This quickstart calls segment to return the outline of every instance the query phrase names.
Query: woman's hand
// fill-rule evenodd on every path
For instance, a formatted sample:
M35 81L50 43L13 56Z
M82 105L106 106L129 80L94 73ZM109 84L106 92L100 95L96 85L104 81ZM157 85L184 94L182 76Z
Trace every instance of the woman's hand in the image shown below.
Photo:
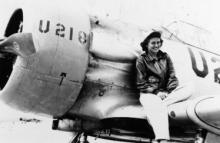
M159 92L158 91L157 96L161 98L161 100L164 100L168 95L168 93L166 92Z

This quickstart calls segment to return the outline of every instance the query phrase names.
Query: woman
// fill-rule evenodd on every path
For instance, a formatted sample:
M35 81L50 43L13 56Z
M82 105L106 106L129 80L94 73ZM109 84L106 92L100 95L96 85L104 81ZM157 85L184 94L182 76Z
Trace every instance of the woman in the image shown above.
M185 88L185 91L180 90L176 89L178 85L178 80L176 76L175 77L175 72L172 61L167 53L161 51L160 49L163 43L160 32L155 31L149 34L141 44L141 46L144 52L137 60L136 64L137 76L137 87L140 92L140 102L145 109L148 121L151 125L154 131L155 136L155 140L159 142L165 142L170 139L169 130L168 117L167 110L167 106L178 101L188 98L191 93L191 88ZM174 95L174 88L178 91Z

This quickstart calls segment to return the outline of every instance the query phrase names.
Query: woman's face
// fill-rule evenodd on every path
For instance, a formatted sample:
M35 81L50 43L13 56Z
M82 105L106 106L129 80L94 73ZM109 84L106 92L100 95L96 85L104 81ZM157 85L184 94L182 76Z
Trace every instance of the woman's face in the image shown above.
M162 45L161 40L160 38L151 38L149 42L148 41L147 49L148 47L148 52L155 53L156 54L159 50Z

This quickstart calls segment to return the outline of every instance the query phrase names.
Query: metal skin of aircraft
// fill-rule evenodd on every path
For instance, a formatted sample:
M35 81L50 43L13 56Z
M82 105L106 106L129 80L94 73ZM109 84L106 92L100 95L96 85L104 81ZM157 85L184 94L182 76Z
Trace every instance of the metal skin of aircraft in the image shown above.
M1 78L1 85L0 98L8 105L21 111L34 113L54 119L52 129L77 133L72 143L82 142L83 143L87 142L86 136L94 136L111 140L133 142L150 142L154 139L154 134L151 127L147 122L147 117L142 107L139 102L139 95L135 81L135 61L138 55L142 52L139 44L146 36L151 31L155 29L144 29L134 25L120 21L111 20L88 15L80 6L71 1L64 2L59 1L55 4L51 4L50 9L43 4L39 4L35 3L35 5L16 9L9 20L8 24L5 31L5 39L0 42L0 52L1 58L6 57L14 65L6 65L13 68L8 70L6 76ZM189 83L192 84L194 89L192 95L186 99L184 98L173 104L168 106L171 138L171 142L195 142L199 143L208 142L212 143L220 141L220 108L219 104L220 98L220 79L219 75L220 71L220 55L211 49L203 43L205 39L199 38L200 34L207 32L195 26L182 22L179 23L183 26L192 28L197 35L192 35L180 29L177 31L171 29L176 26L170 25L167 27L158 27L158 30L162 31L164 41L162 50L168 53L171 57L173 61L177 76L181 84ZM206 138L208 134L215 136L215 141L211 138ZM72 5L72 9L67 9L66 5ZM189 34L186 36L181 34L181 32ZM1 69L6 68L1 65Z

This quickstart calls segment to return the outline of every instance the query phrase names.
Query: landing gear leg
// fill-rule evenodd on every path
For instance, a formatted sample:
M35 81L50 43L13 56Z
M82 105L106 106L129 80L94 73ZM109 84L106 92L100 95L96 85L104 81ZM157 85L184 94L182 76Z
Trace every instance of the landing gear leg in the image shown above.
M89 143L87 139L87 135L84 133L78 133L71 143Z
M194 143L205 143L206 135L207 135L207 131L202 129L200 131L199 129L195 139Z
M87 139L87 135L83 133L82 133L79 141L81 141L78 143L89 143Z

